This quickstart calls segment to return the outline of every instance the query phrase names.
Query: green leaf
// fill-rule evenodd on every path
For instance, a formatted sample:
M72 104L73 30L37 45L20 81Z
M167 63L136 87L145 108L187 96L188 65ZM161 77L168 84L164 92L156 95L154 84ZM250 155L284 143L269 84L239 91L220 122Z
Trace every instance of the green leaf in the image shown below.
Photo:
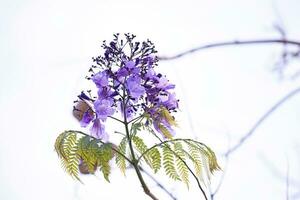
M200 152L197 147L196 147L192 145L188 145L188 149L189 153L187 153L187 155L192 162L194 166L196 176L198 176L201 180L203 183L203 178L202 173L203 175L202 168L201 156Z
M176 171L174 157L174 153L172 151L170 146L166 144L162 146L163 152L163 166L166 174L171 178L175 180L181 180L179 176Z
M157 173L161 167L161 155L159 150L157 149L159 148L153 148L146 153L147 157L149 157L150 163L150 167L155 171L153 172Z
M77 145L77 138L76 133L72 132L62 132L64 133L60 134L56 140L55 144L55 148L58 154L61 159L62 165L66 172L74 178L75 178L80 181L78 174L79 172L78 167L80 160L80 159L77 153L78 148Z
M174 150L176 158L176 163L178 171L180 175L181 180L186 184L189 189L189 171L186 165L185 160L185 155L183 147L181 143L180 142L176 142L175 144L174 142Z
M85 136L81 138L80 138L78 142L78 154L86 165L89 172L93 174L95 171L96 166L97 168L97 158L96 154L97 154L98 145L96 144L91 142L91 138L89 136Z
M105 143L100 146L98 153L98 158L97 160L100 167L100 171L102 172L105 179L109 182L109 177L111 169L109 162L113 157L112 144L110 143Z
M125 175L126 165L126 160L123 156L118 153L116 153L116 157L115 160L117 165L121 171L124 175L125 177L126 173ZM124 155L126 155L127 142L127 138L125 136L121 141L117 149L118 151Z

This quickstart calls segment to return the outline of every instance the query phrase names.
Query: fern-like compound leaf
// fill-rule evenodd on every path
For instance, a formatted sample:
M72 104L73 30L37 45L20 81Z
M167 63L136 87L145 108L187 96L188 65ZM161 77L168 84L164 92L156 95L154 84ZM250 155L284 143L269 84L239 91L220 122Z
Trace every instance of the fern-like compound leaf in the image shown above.
M179 173L181 179L187 186L189 189L189 171L186 165L185 160L185 155L183 147L181 143L179 142L175 142L174 145L174 151L176 159L176 162L177 170Z
M61 159L62 165L66 172L74 178L78 179L80 181L78 174L79 174L78 166L80 161L80 159L77 153L78 148L77 145L77 138L76 133L72 132L65 132L58 136L58 137L55 143L55 148L58 154Z
M112 144L110 143L105 143L100 146L97 156L98 154L97 160L100 167L100 171L102 172L105 179L109 182L109 177L111 169L109 162L113 157Z
M195 173L197 177L199 177L202 182L204 181L203 178L202 165L201 156L200 152L197 147L190 145L188 145L188 153L186 152L187 157L191 160L194 166Z
M163 152L163 165L166 175L167 175L171 178L175 180L181 180L177 172L175 167L175 163L174 154L169 145L165 144L162 148Z
M116 164L124 175L125 177L126 164L126 160L123 156L118 153L117 153L115 158ZM124 155L126 155L127 143L127 139L125 136L121 141L117 148L118 151Z
M161 166L161 154L159 150L157 149L159 148L153 148L146 153L146 154L149 159L151 164L150 166L154 171L156 173L160 170Z

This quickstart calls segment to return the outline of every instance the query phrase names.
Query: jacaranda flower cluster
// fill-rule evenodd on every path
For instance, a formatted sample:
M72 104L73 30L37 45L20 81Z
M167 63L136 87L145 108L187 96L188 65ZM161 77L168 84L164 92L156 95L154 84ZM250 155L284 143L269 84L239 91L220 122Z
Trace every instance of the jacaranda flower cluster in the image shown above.
M93 58L95 64L90 69L91 75L86 77L94 83L97 89L97 96L94 98L90 91L82 93L78 96L80 100L88 105L87 108L82 110L82 115L80 123L82 127L91 126L90 131L92 136L103 140L108 140L108 134L106 133L104 124L107 118L112 118L118 121L118 117L122 117L121 122L128 123L142 116L145 118L145 126L153 126L156 131L162 134L163 138L171 138L174 134L174 129L171 127L175 125L174 117L170 114L178 109L178 101L173 90L176 86L170 83L167 77L154 71L159 59L155 56L156 50L152 42L148 40L142 43L134 41L135 36L130 34L124 34L124 40L119 34L115 34L113 41L108 43L104 41L102 46L104 50L104 55Z
M220 169L215 154L209 147L202 143L191 139L174 138L174 128L177 124L173 115L178 109L178 101L174 92L175 85L170 83L166 76L157 72L158 59L155 55L156 51L152 42L148 40L144 42L135 42L135 35L127 34L123 36L115 34L113 40L108 43L104 41L102 45L105 54L92 59L95 64L89 69L90 74L86 77L97 91L82 91L75 103L73 114L79 120L82 127L89 127L91 134L76 130L68 130L61 133L56 139L54 146L64 168L68 174L80 181L79 174L95 174L99 170L103 175L104 179L108 181L111 173L111 160L114 159L116 165L124 175L130 166L134 169L145 194L154 200L158 199L151 191L143 177L141 166L145 164L152 169L155 174L162 169L167 176L176 181L182 181L189 187L189 177L196 179L198 187L206 200L207 197L199 181L207 183L203 177L207 174L208 179L213 172ZM105 129L106 122L111 119L122 124L124 129L120 132L116 130L115 132L123 137L117 142L112 143ZM156 142L149 147L145 141L146 137L145 133L149 133ZM193 164L193 170L187 163Z

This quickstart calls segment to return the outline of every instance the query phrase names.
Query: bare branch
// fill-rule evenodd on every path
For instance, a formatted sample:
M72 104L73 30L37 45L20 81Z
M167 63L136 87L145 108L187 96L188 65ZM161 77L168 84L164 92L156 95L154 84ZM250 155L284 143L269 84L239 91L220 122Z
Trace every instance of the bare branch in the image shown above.
M262 116L252 127L240 140L239 142L227 151L224 155L227 156L232 153L237 149L240 148L249 137L252 136L256 129L276 110L288 100L300 92L300 87L290 92L281 99L274 105L265 113Z
M214 200L215 195L218 193L224 181L228 166L229 162L229 155L226 155L225 158L225 165L222 170L222 172L223 172L219 181L218 184L213 192L210 191L210 199L213 200ZM227 148L229 151L230 147L231 138L229 134L227 134L228 138L228 146Z
M170 192L158 181L148 172L146 171L141 167L139 167L141 171L147 175L150 179L154 181L159 188L160 188L174 200L177 200L177 198Z
M287 164L286 175L286 200L289 200L289 161L287 157L286 160Z
M216 43L212 43L197 47L182 52L172 56L159 56L159 59L162 60L171 60L178 59L182 57L190 54L195 53L202 50L213 48L229 46L237 46L255 44L276 44L289 45L296 46L300 48L300 41L290 40L281 38L279 39L268 39L248 40L239 40L231 41Z

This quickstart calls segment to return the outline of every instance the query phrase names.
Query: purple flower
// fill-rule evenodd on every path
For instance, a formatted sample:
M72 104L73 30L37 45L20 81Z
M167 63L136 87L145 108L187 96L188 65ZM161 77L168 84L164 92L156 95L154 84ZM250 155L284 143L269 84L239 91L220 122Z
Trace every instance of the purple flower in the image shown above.
M80 122L80 124L82 127L86 127L94 118L94 116L92 112L93 111L87 110L88 111L84 112L83 116Z
M177 101L175 93L168 93L167 97L165 96L164 95L164 100L162 100L162 105L168 109L169 110L173 110L178 108L178 99Z
M126 83L127 83L126 85L131 97L136 99L138 98L145 93L145 89L142 85L141 87L141 78L136 76L132 76L129 78L128 79Z
M158 84L157 82L156 87L164 90L173 89L175 88L175 85L173 84L169 84L169 82L165 76L161 76L158 80Z
M92 79L98 88L104 87L108 85L108 79L107 72L105 71L101 72L99 72L95 74L92 78Z
M103 140L104 141L108 141L108 135L105 131L105 127L104 126L100 121L99 119L95 119L93 122L93 124L91 128L90 129L91 135L96 138L99 139Z
M114 96L113 92L109 86L105 86L107 87L102 87L98 89L98 99L101 100L108 99L112 98L113 94Z
M154 70L151 68L149 69L148 69L145 75L145 78L148 79L152 80L155 79L156 75Z
M135 62L133 61L128 61L126 62L125 63L125 67L129 69L129 70L134 68L135 66Z
M98 118L104 121L106 120L108 116L112 116L114 113L114 108L112 106L113 103L111 101L107 100L99 100L99 99L93 103L95 104L94 105L97 115Z
M115 34L112 42L103 42L104 54L92 59L97 64L92 66L90 73L97 69L98 71L93 76L87 78L92 80L97 87L97 97L93 97L91 91L88 96L83 92L78 98L94 105L90 109L91 112L85 112L81 118L80 125L85 127L93 121L91 129L92 134L98 137L105 138L106 136L102 123L109 117L113 115L117 112L121 113L122 117L126 117L128 121L142 114L146 114L150 118L146 120L149 126L152 126L165 137L171 137L174 133L172 126L176 125L174 117L170 114L178 108L178 101L172 90L176 87L169 82L166 76L155 72L158 60L153 53L156 53L154 44L149 40L142 42L133 42L135 35L125 34L125 39L119 39L119 35ZM128 47L130 47L130 51L127 51Z
M124 67L120 68L117 72L117 78L119 82L123 83L125 79L125 77L129 75L130 74L128 70Z
M131 102L133 101L129 101L127 104L126 109L125 111L127 120L131 120L135 114L136 109L134 108L134 104ZM124 117L124 107L122 102L119 102L118 105L118 109L121 110L122 117Z

